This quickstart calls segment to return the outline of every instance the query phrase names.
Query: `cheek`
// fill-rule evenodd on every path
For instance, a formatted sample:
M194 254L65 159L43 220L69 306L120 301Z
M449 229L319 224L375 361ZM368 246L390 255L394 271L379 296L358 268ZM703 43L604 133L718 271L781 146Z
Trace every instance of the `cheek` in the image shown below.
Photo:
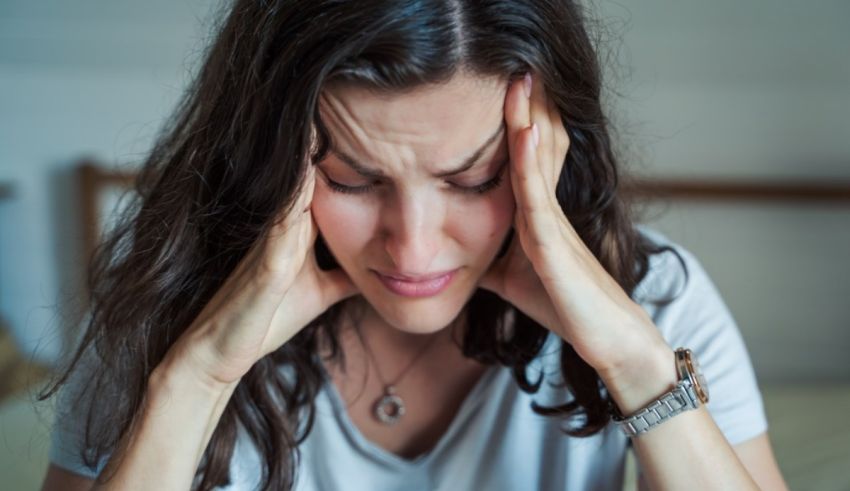
M317 183L312 201L311 210L319 231L325 240L329 248L340 261L362 249L365 244L370 240L376 215L371 207L358 203L357 200L328 190L323 184Z
M509 183L497 189L485 198L458 204L451 212L453 233L468 250L483 259L496 253L513 222L515 203Z

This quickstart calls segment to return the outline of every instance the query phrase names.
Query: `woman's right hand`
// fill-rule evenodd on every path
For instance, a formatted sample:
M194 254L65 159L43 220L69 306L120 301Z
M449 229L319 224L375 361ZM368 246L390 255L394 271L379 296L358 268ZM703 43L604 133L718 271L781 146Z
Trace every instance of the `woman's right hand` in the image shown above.
M289 214L279 218L267 236L257 241L193 322L166 355L177 357L180 363L187 363L203 382L215 385L226 385L238 381L259 359L278 348L329 307L338 302L357 293L357 289L342 268L324 272L319 267L313 250L318 231L310 209L316 178L315 166L310 163L303 188Z

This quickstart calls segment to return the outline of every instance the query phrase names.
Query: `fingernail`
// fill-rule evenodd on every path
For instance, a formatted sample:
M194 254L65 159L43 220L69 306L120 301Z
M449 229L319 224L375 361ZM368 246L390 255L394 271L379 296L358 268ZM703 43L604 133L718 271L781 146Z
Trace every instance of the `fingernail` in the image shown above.
M525 93L527 98L530 98L531 94L532 86L532 81L531 74L527 72L524 77L524 87Z
M539 129L536 123L532 123L532 131L534 146L537 147L539 143Z

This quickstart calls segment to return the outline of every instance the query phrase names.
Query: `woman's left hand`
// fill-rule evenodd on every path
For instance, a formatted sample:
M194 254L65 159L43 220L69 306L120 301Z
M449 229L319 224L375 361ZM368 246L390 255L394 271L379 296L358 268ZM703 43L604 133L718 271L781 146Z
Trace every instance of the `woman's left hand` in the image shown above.
M636 372L647 375L645 368L665 362L673 367L673 354L649 316L612 278L582 241L562 211L555 197L555 189L570 143L559 112L537 77L525 79L508 87L504 109L509 141L511 182L516 202L514 225L516 235L506 255L496 260L479 285L494 292L524 313L571 344L579 356L599 373L606 384L633 385L627 374ZM531 85L531 95L527 96L527 84Z

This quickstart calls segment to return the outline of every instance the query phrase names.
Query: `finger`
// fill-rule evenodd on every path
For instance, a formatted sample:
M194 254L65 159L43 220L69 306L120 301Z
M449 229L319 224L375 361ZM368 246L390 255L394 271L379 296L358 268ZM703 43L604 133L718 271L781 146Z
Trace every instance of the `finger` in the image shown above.
M498 257L493 260L485 273L479 281L480 287L493 292L503 298L506 298L510 271L515 265L517 260L523 255L522 248L518 234L512 234L506 251L502 257Z
M324 306L330 306L345 298L349 297L359 292L346 272L341 268L326 271L321 269L318 264L318 259L316 258L314 245L318 234L318 228L311 212L310 227L310 238L308 256L308 266L312 271L318 284L322 301Z
M308 162L312 165L312 158L318 148L318 142L316 126L312 124L311 129L310 140L310 144L308 154L311 160Z
M312 245L312 239L315 233L310 208L315 181L315 171L309 165L297 195L288 211L282 212L284 216L272 225L267 236L262 258L261 271L267 273L274 278L277 285L283 285L298 273L302 266L308 250Z
M319 271L320 282L324 304L328 307L344 299L359 293L359 291L345 271L340 268L327 271Z
M554 177L553 182L556 187L564 167L570 141L563 120L561 113L557 105L553 99L549 98L548 104L549 108L550 118L553 124L553 153L554 157L553 161L554 165L553 169Z
M543 209L541 201L545 195L545 189L538 181L540 174L536 160L536 152L534 148L532 130L530 126L530 102L525 90L525 79L520 79L511 84L506 97L504 113L507 126L509 147L511 164L510 171L511 180L518 207L517 212L526 213L534 213Z
M306 166L307 167L302 185L301 194L299 197L299 206L297 210L303 213L309 211L312 201L314 195L316 176L315 166L311 164Z
M525 93L524 82L522 78L513 82L509 87L505 102L504 111L505 120L507 125L509 151L512 159L521 152L518 142L518 137L521 131L526 128L531 124L529 112L529 101Z
M528 128L521 131L518 137L518 154L512 159L511 180L517 203L517 212L521 214L524 221L524 227L538 239L545 233L551 211L550 200L545 181L537 163L537 154L533 139L533 128Z
M308 213L310 221L309 231L310 229L309 238L309 242L311 248L315 245L319 232L318 227L315 221L315 217L311 208Z
M486 290L492 291L502 297L501 286L503 281L505 268L509 259L510 249L504 258L494 258L490 265L478 282L478 286Z
M552 137L553 131L552 122L550 118L548 106L548 98L545 85L540 77L537 73L532 73L532 90L529 102L530 123L536 123L539 129L539 143L536 150L537 157L536 162L539 170L544 180L546 189L551 193L555 185L551 180L553 164Z
M523 160L526 149L522 135L523 131L532 131L534 98L535 88L533 72L527 72L523 78L513 83L505 104L505 117L508 128L508 142L512 165L524 165L527 170L524 174L532 172L539 172L539 164L535 157L534 161ZM516 189L519 181L513 182L516 176L512 172L512 181ZM538 139L540 129L538 124Z
M300 183L295 192L295 196L294 201L288 209L285 208L277 218L273 225L270 235L277 236L281 236L285 234L294 227L298 225L304 213L309 211L314 193L316 176L315 166L308 164L305 173Z
M310 209L301 214L298 227L299 229L299 237L298 248L300 254L307 254L314 246L317 233L315 222Z

